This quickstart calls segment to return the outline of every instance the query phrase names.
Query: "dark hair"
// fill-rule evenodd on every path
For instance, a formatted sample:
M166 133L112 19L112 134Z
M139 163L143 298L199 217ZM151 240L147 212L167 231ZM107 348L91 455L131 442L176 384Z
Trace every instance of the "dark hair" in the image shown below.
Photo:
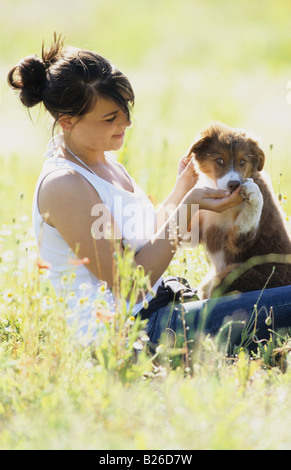
M64 47L61 35L57 37L54 33L54 41L51 47L46 49L42 45L42 59L32 56L22 59L18 65L11 69L8 75L8 83L12 88L20 91L20 100L26 107L30 108L41 102L54 118L56 124L63 115L81 116L90 111L99 97L112 99L121 109L129 120L130 108L134 103L134 93L128 79L106 59L94 52L72 47Z

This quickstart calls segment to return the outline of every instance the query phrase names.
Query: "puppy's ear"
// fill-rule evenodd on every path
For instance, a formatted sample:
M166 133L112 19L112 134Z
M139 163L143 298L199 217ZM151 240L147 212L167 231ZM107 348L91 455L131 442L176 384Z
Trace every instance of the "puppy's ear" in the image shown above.
M252 141L252 151L254 163L256 167L257 171L261 171L263 169L265 161L265 155L263 151L260 147L257 141Z
M229 131L230 128L223 124L219 122L213 122L207 127L198 134L191 147L189 154L192 153L199 157L209 153L210 149L209 147L211 146L211 148L217 144L219 144L220 137L224 135L224 133Z
M188 157L192 153L193 153L198 156L199 156L206 153L208 147L212 140L211 136L206 133L202 133L197 136L195 140L192 144L188 153Z
M265 161L265 155L263 151L258 147L257 155L258 161L258 168L257 166L258 171L261 171L263 169Z

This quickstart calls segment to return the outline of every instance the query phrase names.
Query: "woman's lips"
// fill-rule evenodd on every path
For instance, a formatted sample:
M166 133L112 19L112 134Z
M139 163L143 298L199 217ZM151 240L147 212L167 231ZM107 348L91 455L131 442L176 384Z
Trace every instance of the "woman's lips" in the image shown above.
M125 134L125 131L123 131L123 133L112 136L117 139L123 138Z

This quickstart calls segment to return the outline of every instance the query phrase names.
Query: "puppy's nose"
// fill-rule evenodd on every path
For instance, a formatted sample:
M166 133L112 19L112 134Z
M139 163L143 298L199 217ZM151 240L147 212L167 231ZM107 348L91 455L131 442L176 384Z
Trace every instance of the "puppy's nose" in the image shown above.
M240 181L236 180L230 180L227 185L229 190L232 192L240 186Z

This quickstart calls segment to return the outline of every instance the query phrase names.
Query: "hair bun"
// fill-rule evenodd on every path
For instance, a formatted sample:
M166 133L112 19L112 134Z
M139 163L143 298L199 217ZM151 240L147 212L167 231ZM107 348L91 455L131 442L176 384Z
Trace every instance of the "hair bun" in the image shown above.
M8 83L15 89L20 90L20 98L23 104L27 107L32 107L42 101L42 92L46 76L46 65L36 56L31 56L21 60L21 62L8 73Z

